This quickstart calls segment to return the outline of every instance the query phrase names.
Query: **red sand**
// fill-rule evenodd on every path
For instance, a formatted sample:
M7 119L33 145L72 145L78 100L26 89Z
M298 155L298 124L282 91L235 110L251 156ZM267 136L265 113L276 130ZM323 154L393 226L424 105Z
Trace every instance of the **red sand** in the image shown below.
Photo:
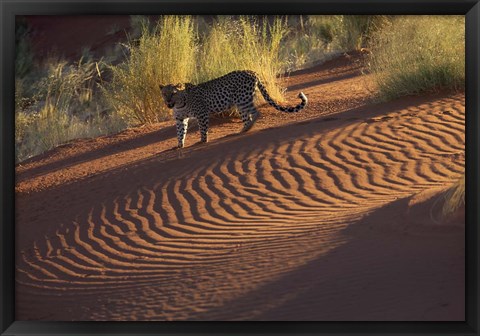
M369 76L360 76L361 60L356 57L344 57L292 75L288 81L289 100L296 103L298 91L303 90L311 102L305 110L292 116L262 105L262 117L249 133L237 135L242 126L240 120L214 121L208 144L194 145L199 139L198 129L189 131L185 150L172 150L176 143L175 131L170 122L126 131L119 135L76 141L17 166L16 273L16 320L384 320L410 321L465 320L464 215L449 221L439 220L442 192L464 171L464 94L411 97L380 105L366 103L369 93L364 84Z

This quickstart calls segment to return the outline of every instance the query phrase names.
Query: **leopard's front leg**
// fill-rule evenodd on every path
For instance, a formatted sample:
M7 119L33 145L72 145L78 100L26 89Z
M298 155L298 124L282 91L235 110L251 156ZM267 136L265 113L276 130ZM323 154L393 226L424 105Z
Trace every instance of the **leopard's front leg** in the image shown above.
M188 127L188 124L189 118L185 118L183 119L177 118L176 121L176 126L178 142L178 148L183 148L185 140Z

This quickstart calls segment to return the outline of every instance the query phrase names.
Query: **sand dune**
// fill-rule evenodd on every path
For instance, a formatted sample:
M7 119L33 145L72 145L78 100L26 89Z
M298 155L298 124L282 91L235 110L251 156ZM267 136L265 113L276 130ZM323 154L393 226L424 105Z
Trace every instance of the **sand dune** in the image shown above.
M175 143L173 128L148 129L142 135L107 138L94 155L72 145L45 155L17 168L17 319L64 320L464 320L464 224L439 226L427 216L424 222L413 221L410 211L412 198L419 193L449 187L464 171L464 95L416 97L379 105L364 104L361 91L347 104L331 95L322 98L324 92L341 92L360 81L356 67L337 62L292 76L290 86L303 89L313 103L305 114L285 122L269 123L277 114L263 107L263 116L254 130L248 134L227 136L242 126L237 122L213 126L211 143L192 146L199 134L188 133L188 148L182 151L167 150ZM321 104L334 106L322 115ZM422 211L428 213L432 207L424 206ZM129 151L118 150L128 145Z

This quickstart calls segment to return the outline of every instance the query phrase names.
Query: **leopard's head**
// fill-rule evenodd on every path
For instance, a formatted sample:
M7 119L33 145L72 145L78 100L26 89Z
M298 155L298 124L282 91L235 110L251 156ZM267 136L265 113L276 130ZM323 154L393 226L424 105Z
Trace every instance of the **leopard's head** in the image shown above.
M181 107L185 105L184 98L185 85L183 84L170 84L166 85L159 85L164 101L168 108L174 108L177 104L177 107Z

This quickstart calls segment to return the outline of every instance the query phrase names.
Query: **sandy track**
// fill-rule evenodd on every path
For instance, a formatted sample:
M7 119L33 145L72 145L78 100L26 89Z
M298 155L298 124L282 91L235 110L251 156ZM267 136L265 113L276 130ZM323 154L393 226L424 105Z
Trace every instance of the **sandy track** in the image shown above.
M364 79L358 76L358 66L344 61L292 76L289 85L295 91L304 90L312 102L309 110L289 124L287 119L269 123L277 114L267 109L253 132L243 135L225 136L242 128L238 122L213 126L212 142L176 151L166 149L174 145L173 128L145 129L139 135L129 133L64 147L17 168L17 319L68 320L450 320L464 320L464 229L462 220L441 225L430 219L433 198L417 206L414 213L428 214L423 222L412 216L413 199L433 189L443 190L459 177L464 168L464 95L412 98L380 105L363 105L367 92L359 89L351 100L345 100L344 93ZM188 145L194 143L198 134L188 134ZM338 92L340 96L328 95L324 92Z

